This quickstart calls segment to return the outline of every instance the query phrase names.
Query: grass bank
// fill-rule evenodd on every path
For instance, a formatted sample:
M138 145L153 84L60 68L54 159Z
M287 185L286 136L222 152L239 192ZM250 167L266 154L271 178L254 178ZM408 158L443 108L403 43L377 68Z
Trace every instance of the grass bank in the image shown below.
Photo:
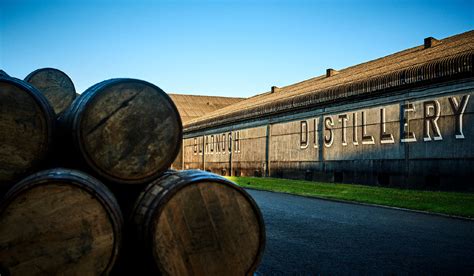
M474 193L445 192L437 191L426 191L390 188L349 184L329 183L314 182L308 181L271 178L241 177L227 177L227 178L244 187L300 195L332 199L344 200L404 208L445 214L466 217L474 218Z

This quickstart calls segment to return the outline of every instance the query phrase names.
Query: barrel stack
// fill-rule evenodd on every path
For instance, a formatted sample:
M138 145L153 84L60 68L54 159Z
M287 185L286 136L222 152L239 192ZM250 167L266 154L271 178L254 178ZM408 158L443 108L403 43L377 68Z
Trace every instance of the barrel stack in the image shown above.
M88 275L133 273L175 275L249 275L254 273L262 257L265 241L265 231L262 216L257 205L246 191L225 178L203 171L173 171L168 169L181 148L182 138L182 123L175 105L165 92L153 84L142 80L123 78L107 80L94 85L77 97L73 83L65 73L53 68L45 68L34 71L22 80L11 77L1 70L0 77L0 197L0 275L49 274L84 274Z

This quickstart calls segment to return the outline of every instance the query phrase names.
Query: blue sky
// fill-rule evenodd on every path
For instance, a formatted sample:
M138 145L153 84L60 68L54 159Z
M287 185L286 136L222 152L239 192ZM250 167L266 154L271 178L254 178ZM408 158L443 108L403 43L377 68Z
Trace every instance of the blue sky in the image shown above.
M443 1L363 1L310 1L288 0L235 1L227 0L215 1L87 0L83 1L13 0L0 0L0 68L11 75L22 79L33 70L45 67L59 68L71 77L79 93L96 83L109 78L124 77L144 79L157 85L169 93L233 96L246 97L268 91L272 85L283 86L324 74L327 68L341 69L422 44L425 37L432 36L439 39L474 29L474 0L466 1L449 0Z

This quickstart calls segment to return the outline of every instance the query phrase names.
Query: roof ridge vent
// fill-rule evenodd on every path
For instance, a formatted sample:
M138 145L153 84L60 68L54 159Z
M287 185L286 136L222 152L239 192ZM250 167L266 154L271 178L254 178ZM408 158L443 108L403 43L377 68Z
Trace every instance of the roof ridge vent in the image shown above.
M440 41L432 37L428 37L424 39L424 49L427 49L432 47L438 44L439 42Z
M336 70L331 68L327 68L329 69L326 69L326 77L328 77L336 75L338 73L340 73Z
M279 92L278 91L282 88L280 88L276 86L272 86L271 89L271 93Z

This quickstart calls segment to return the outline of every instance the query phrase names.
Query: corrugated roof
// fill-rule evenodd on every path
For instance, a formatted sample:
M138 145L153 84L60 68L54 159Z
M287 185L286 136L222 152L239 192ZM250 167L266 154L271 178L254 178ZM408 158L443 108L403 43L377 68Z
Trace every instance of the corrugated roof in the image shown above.
M325 75L317 77L276 89L274 93L268 92L260 94L185 123L185 131L190 131L205 128L224 123L229 123L257 117L276 111L281 112L296 107L302 107L310 104L321 103L330 99L352 96L402 86L445 76L443 70L451 70L448 75L458 73L458 71L448 68L452 59L456 58L467 67L463 69L472 73L472 55L474 51L474 30L440 40L435 40L432 46L427 48L423 45L412 48L374 60L337 71L329 77Z
M195 95L173 94L169 94L169 95L175 104L180 114L183 124L191 120L195 119L212 112L230 105L238 102L244 100L244 98L228 97L207 96Z

